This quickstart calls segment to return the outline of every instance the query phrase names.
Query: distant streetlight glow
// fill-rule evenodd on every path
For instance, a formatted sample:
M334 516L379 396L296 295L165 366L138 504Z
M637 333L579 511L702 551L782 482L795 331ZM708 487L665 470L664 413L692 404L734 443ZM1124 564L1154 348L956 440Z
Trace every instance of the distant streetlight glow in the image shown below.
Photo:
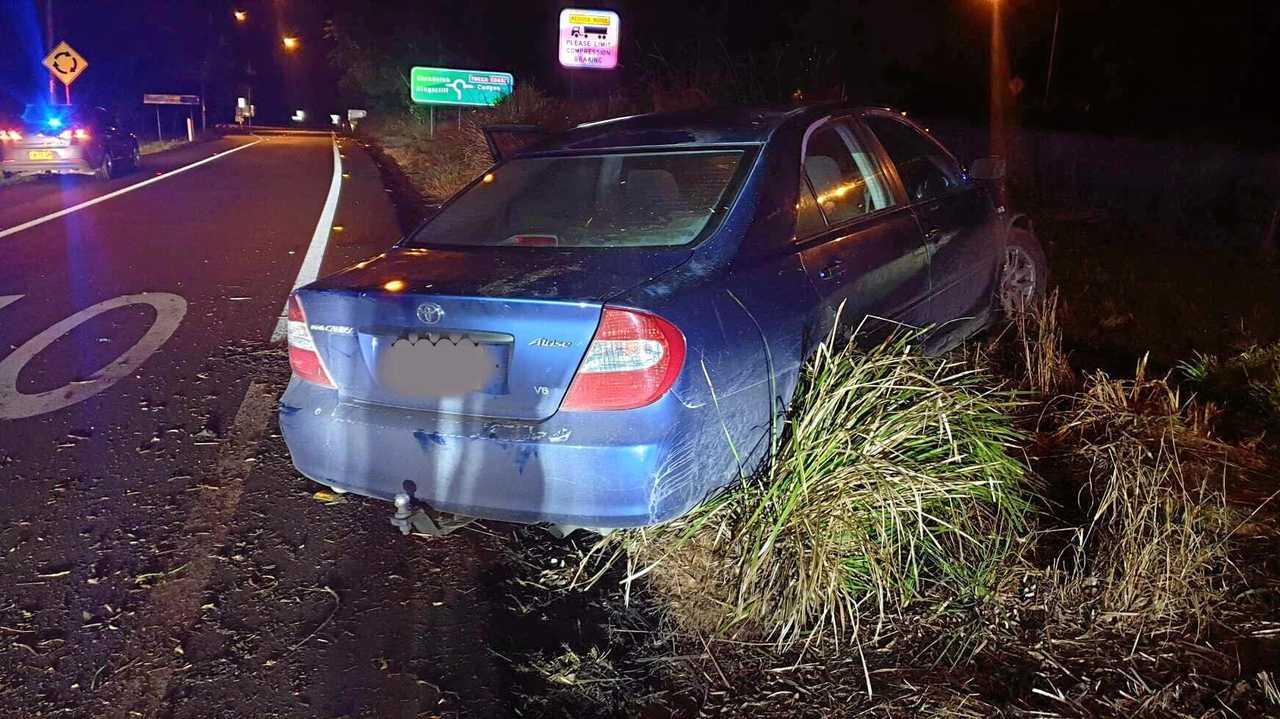
M283 36L282 41L283 45L286 50L291 51L297 48L299 42L297 38L292 36Z
M233 16L237 22L245 22L247 19L247 12L242 10L233 10Z

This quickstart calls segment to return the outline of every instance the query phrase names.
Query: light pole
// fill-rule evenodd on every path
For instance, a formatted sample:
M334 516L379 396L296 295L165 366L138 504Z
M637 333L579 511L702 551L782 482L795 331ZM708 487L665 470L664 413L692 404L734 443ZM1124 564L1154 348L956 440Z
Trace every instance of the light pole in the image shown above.
M1009 67L1001 13L1002 5L1001 0L991 0L992 14L992 30L990 68L990 155L1007 158L1008 122Z
M1056 57L1056 49L1061 16L1061 1L1059 0L1056 7L1047 74L1043 103L1044 110L1048 110L1050 102L1050 95Z
M295 107L303 103L302 93L299 89L298 69L295 61L290 58L296 55L301 42L297 36L287 35L280 38L286 55L285 64L290 97L288 98Z
M45 46L51 51L53 47L53 0L46 0L45 5ZM48 81L49 85L50 100L51 104L57 104L57 96L55 80L51 73Z
M246 81L245 85L247 92L247 107L244 109L248 112L247 119L247 125L252 129L253 111L252 86L252 78L253 74L251 61L246 64ZM248 13L243 10L236 9L231 12L234 19L239 26L244 27L248 19ZM238 49L243 54L245 47L245 39L243 33L238 36Z

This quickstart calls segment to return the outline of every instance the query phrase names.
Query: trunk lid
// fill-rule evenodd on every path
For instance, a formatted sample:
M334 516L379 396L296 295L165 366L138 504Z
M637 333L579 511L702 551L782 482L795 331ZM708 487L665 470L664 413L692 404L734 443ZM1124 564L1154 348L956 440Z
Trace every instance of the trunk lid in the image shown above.
M686 261L689 251L478 248L469 250L397 249L301 289L299 294L313 339L329 374L344 399L448 414L537 421L556 412L593 336L605 301Z
M11 140L3 142L3 149L10 151L15 158L26 160L30 151L39 152L45 150L53 152L56 158L62 156L57 150L69 148L72 144L71 140L59 137L57 133L50 134L40 131L36 131L25 128L20 131L23 139L16 141Z

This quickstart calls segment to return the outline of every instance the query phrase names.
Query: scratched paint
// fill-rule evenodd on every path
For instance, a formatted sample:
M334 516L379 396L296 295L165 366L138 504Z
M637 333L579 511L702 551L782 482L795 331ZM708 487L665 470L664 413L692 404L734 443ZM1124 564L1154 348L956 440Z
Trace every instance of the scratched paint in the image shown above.
M434 446L442 446L446 444L445 437L438 432L427 432L423 430L417 430L412 434L424 451L429 450Z

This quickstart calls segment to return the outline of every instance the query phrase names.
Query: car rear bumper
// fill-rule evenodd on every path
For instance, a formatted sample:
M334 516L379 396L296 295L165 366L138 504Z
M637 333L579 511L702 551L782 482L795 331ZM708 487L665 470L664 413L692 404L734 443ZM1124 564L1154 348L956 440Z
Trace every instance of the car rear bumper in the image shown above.
M94 174L96 169L85 159L79 147L52 148L57 157L49 160L28 160L28 149L6 149L0 157L0 171L14 175L37 174Z
M722 454L700 445L717 437L704 431L706 410L686 407L670 395L643 409L623 412L560 413L541 423L500 420L456 420L435 414L340 401L338 392L294 379L280 402L280 426L296 468L312 480L328 486L390 501L401 491L438 510L474 517L524 523L544 522L602 528L652 525L681 515L726 481Z

